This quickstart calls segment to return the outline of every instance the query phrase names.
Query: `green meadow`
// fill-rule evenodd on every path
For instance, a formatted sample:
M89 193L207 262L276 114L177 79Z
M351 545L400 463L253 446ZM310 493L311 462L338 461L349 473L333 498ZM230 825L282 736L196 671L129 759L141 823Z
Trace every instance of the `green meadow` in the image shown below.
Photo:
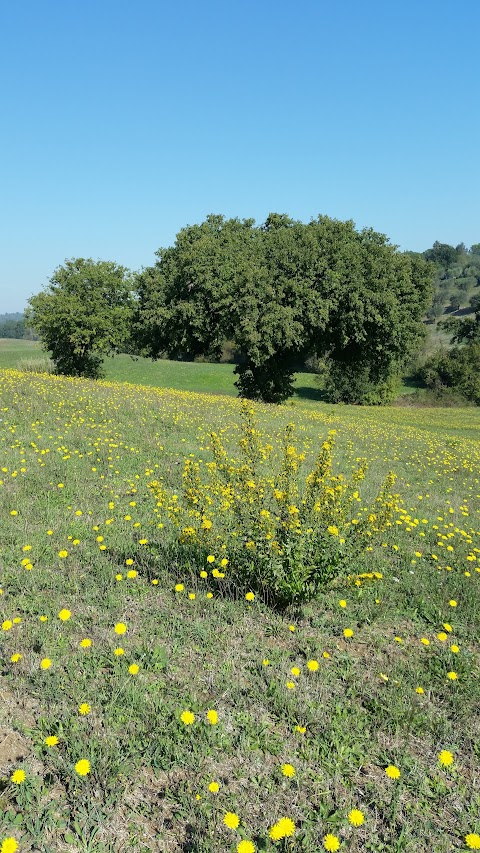
M0 341L0 521L0 662L1 666L0 745L0 849L49 853L148 853L253 853L257 851L388 851L416 853L480 850L480 669L480 415L477 409L368 408L326 405L315 399L314 376L301 373L296 382L304 390L285 406L254 405L252 416L264 453L259 463L265 483L278 484L282 466L282 438L289 423L299 498L326 440L332 448L331 484L334 492L366 460L365 476L355 487L344 532L370 518L371 535L354 562L345 555L317 598L282 608L265 604L260 588L239 583L235 567L243 546L254 554L257 544L227 527L221 506L197 485L205 500L194 548L181 530L189 511L185 461L198 466L199 479L214 469L214 436L220 436L230 471L242 470L241 404L234 396L232 365L153 363L121 356L107 362L107 381L93 382L13 370L20 359L38 355L38 344ZM390 470L397 478L384 503L374 503ZM330 527L336 555L342 555L343 526ZM376 521L387 505L383 527ZM262 497L251 504L261 513Z

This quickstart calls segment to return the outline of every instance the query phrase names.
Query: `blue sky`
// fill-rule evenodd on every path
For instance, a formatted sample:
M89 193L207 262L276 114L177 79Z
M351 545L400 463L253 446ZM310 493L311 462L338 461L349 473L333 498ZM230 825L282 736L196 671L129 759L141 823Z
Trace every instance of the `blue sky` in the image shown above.
M89 257L114 260L134 270L153 263L155 249L171 244L181 226L200 221L210 212L262 220L273 210L306 221L320 213L380 230L403 248L425 250L437 239L451 244L480 242L480 72L478 62L480 0L251 0L162 2L158 0L4 0L0 4L1 133L0 138L0 312L23 310L29 296L39 291L66 257Z

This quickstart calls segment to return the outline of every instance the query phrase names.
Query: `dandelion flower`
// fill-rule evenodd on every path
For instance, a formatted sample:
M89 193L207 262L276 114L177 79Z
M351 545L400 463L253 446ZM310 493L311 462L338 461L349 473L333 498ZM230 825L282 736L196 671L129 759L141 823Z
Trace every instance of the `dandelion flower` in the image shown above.
M236 813L228 812L224 815L223 822L228 828L235 829L239 826L240 821L239 817Z
M450 751L446 750L442 750L439 755L438 758L439 763L444 766L451 766L454 762L454 756Z
M323 842L324 849L330 852L335 853L340 847L340 842L337 836L330 833L324 837Z
M58 552L58 556L63 559L64 557L65 559L68 555L68 551L64 549L63 549Z
M250 591L251 592L247 592L245 596L246 600L250 602L254 600L255 599L255 595L254 593Z
M85 759L81 759L76 763L75 768L76 773L80 776L85 776L89 774L91 769L91 765L89 761Z
M52 661L48 658L45 658L41 660L40 664L41 670L45 670L49 669L52 665Z
M208 555L206 559L208 563L213 563L215 561L215 557L212 555Z
M117 656L121 656L125 654L125 650L123 648L119 647L118 647L114 649L114 655Z
M200 576L203 580L204 579L208 577L208 575L207 571L203 570L200 572Z
M7 631L11 629L13 626L13 622L10 620L5 620L2 624L2 629L3 631Z
M450 651L455 654L457 654L459 651L460 650L458 645L454 644L453 643L450 647Z
M421 639L421 643L426 646L430 644L430 642L428 638L422 637Z
M49 736L48 736L44 739L44 743L49 747L52 747L58 744L59 740L57 736L53 735Z
M177 592L182 592L184 589L184 584L180 583L178 583L177 585L176 583L175 590Z
M219 790L220 786L218 782L212 781L208 786L208 790L213 793L217 793Z
M83 716L88 715L91 711L91 706L87 703L83 703L79 706L78 710L81 716Z
M127 578L132 579L136 578L138 576L138 572L135 570L129 570L127 573Z
M300 725L296 725L295 727L295 731L301 734L305 734L306 732L306 727Z
M347 607L347 603L346 600L343 599L339 601L339 605L341 608L345 608Z
M449 605L452 607L456 607L457 605L457 601L452 599L449 601Z
M138 674L140 668L138 664L134 663L132 663L128 668L128 670L131 675L135 675Z
M295 667L292 667L290 671L291 673L294 677L298 677L300 674L300 670L299 668L294 666Z
M188 710L184 710L180 716L181 721L186 725L192 725L195 720L195 714Z
M364 822L365 818L364 814L361 810L357 809L353 809L348 815L348 819L351 824L356 827L361 826Z
M386 767L385 772L388 777L393 780L400 778L401 774L401 772L398 767L394 765L390 765Z
M286 684L287 689L291 690L295 689L295 683L291 681L287 681Z
M256 849L254 843L246 839L239 842L237 846L237 853L255 853Z
M19 785L23 783L24 782L26 778L26 774L24 770L23 769L19 769L15 771L14 771L11 777L11 781L15 784Z
M318 670L319 666L318 660L312 659L307 662L307 666L308 670L313 672Z
M15 653L11 655L10 660L12 663L16 663L20 661L22 658L22 654L20 653Z
M114 630L116 634L121 635L125 634L127 630L127 626L123 623L119 622L121 623L116 623L114 627Z
M87 648L91 647L92 643L91 639L87 638L85 638L81 640L79 644L81 648Z
M346 628L345 630L344 628L343 634L345 638L349 638L353 637L354 633L352 629L348 628Z
M213 709L209 709L206 714L208 721L211 725L216 725L218 722L218 715L217 711Z
M476 833L469 833L465 838L466 845L471 849L476 850L480 850L480 835Z
M420 695L422 695L424 694L424 690L423 687L419 686L417 687L416 688L416 693Z
M271 827L269 834L270 838L275 841L279 840L285 837L291 837L294 833L296 828L294 822L288 817L279 818L279 821Z
M455 671L451 671L447 673L447 678L452 681L454 681L458 679L458 675Z
M6 837L2 842L0 850L0 853L15 853L18 848L18 844L14 837Z

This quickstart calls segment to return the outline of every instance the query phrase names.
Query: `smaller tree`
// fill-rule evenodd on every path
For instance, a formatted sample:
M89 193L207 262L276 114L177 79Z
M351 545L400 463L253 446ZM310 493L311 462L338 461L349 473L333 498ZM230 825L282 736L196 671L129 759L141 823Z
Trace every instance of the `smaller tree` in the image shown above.
M130 272L126 268L113 262L79 258L68 260L56 269L45 289L30 299L26 314L26 321L40 336L44 349L50 353L57 372L68 375L95 378L100 376L104 356L119 351L127 345L133 313L134 302Z

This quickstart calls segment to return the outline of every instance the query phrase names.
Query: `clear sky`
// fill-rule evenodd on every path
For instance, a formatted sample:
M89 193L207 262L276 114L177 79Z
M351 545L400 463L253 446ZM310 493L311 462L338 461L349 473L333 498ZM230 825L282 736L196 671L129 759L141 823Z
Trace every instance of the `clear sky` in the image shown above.
M155 250L171 243L181 226L200 221L210 212L262 220L273 210L306 221L320 213L377 229L404 249L425 250L435 241L472 244L480 241L480 0L168 0L0 0L0 312L24 310L27 297L39 291L64 258L81 256L117 261L134 270L153 263Z

